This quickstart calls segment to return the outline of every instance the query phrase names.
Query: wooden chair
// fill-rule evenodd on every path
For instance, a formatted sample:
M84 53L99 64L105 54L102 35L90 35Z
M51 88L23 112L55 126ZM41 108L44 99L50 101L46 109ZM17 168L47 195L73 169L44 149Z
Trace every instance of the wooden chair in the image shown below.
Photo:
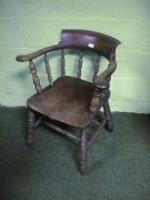
M28 124L27 143L28 145L32 144L35 133L35 129L42 123L70 138L79 144L80 148L80 170L82 174L86 174L87 164L87 152L104 126L109 131L113 131L113 126L112 117L108 101L110 94L109 86L112 73L115 71L117 65L115 53L117 46L121 43L116 39L105 34L84 30L66 30L62 30L61 41L58 45L47 47L33 53L26 55L20 55L16 57L17 61L24 62L29 61L29 68L32 75L34 86L35 84L36 93L27 100L28 116ZM65 56L68 50L65 49L73 49L79 52L79 59L78 64L77 77L65 76ZM82 64L85 51L94 52L95 58L93 78L93 82L86 81L81 79ZM55 51L60 51L61 78L56 79L53 83L52 78L48 55ZM44 56L44 60L46 68L49 85L42 89L34 60L40 56ZM92 122L96 112L103 107L104 111L104 118L100 125L97 121L98 128L95 134L89 139L87 138L86 129ZM101 56L105 57L109 62L108 67L99 75L97 75L99 67L100 57ZM60 123L74 127L80 130L80 137L59 126Z

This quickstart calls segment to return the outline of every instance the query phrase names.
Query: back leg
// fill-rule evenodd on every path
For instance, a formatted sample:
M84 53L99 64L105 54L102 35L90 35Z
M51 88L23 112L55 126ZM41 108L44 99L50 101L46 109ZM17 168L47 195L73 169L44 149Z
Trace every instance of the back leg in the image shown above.
M112 132L113 130L113 126L112 115L110 109L109 103L108 100L104 103L103 107L104 111L104 114L107 120L106 126L105 126L108 131Z
M31 145L33 142L33 140L35 132L35 113L30 109L28 109L28 123L27 127L28 125L27 130L27 142L26 140L27 144L27 145Z

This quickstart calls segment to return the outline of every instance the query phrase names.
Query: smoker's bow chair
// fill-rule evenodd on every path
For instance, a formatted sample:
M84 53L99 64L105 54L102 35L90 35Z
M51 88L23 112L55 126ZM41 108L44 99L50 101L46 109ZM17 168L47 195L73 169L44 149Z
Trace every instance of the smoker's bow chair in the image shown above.
M48 47L27 55L20 55L16 57L17 61L24 62L29 61L29 68L32 75L34 86L35 84L36 93L27 100L28 116L28 121L27 144L32 144L35 133L35 128L39 126L42 123L60 132L64 135L69 137L80 145L80 170L82 174L86 174L87 164L87 151L89 150L101 129L104 127L109 131L113 131L113 125L112 118L108 101L110 94L109 88L111 76L117 66L115 54L116 48L121 42L116 39L104 34L91 31L81 30L62 30L61 41L58 45ZM84 51L90 51L95 53L95 59L93 77L93 83L81 79L81 73ZM66 49L76 49L79 54L77 77L65 76L65 54ZM61 77L53 82L51 72L48 55L54 51L60 51L60 57ZM46 68L49 84L48 86L42 89L34 60L40 56L44 56L44 60ZM104 120L99 124L96 132L91 139L87 139L86 128L93 120L95 113L103 106L104 114ZM106 58L109 62L107 69L103 71L100 75L97 75L99 67L100 57L101 55ZM66 124L78 128L81 132L80 137L62 128L58 123Z

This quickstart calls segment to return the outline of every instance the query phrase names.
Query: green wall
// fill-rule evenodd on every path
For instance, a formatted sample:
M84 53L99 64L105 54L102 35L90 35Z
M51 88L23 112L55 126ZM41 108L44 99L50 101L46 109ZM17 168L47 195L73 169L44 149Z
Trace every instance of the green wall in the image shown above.
M87 29L105 33L114 36L123 42L118 48L117 52L118 62L118 67L112 79L112 94L110 102L113 111L146 112L150 112L150 45L150 1L148 0L95 0L78 0L74 1L68 0L43 0L39 1L35 0L0 0L0 101L2 105L13 106L24 105L27 97L31 95L34 90L31 79L31 77L28 72L28 63L17 63L15 60L16 55L31 52L39 48L51 45L57 43L60 38L60 30L66 28L70 28ZM45 79L45 74L41 72L41 77ZM56 74L56 70L53 68L54 74ZM86 72L85 67L82 71ZM67 69L71 72L70 68Z

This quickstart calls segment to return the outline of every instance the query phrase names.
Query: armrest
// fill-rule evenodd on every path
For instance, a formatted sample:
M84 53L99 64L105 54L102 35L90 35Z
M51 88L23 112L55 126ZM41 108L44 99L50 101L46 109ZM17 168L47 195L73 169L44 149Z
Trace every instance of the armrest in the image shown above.
M117 64L115 59L111 59L106 70L103 71L96 79L94 83L96 87L104 89L105 87L106 89L109 83L110 78L113 72L116 70Z
M34 52L30 54L24 55L18 55L16 58L17 61L22 62L31 61L31 60L40 56L47 53L47 52L54 51L60 49L60 46L59 45L55 45L53 46L47 47Z
M112 73L116 70L117 64L116 59L115 61L115 57L111 57L110 60L110 61L106 70L105 70L98 76L94 82L95 90L92 100L91 99L90 110L92 112L94 112L102 106L105 100L105 99L109 97L110 93L108 89L109 88L109 84Z

